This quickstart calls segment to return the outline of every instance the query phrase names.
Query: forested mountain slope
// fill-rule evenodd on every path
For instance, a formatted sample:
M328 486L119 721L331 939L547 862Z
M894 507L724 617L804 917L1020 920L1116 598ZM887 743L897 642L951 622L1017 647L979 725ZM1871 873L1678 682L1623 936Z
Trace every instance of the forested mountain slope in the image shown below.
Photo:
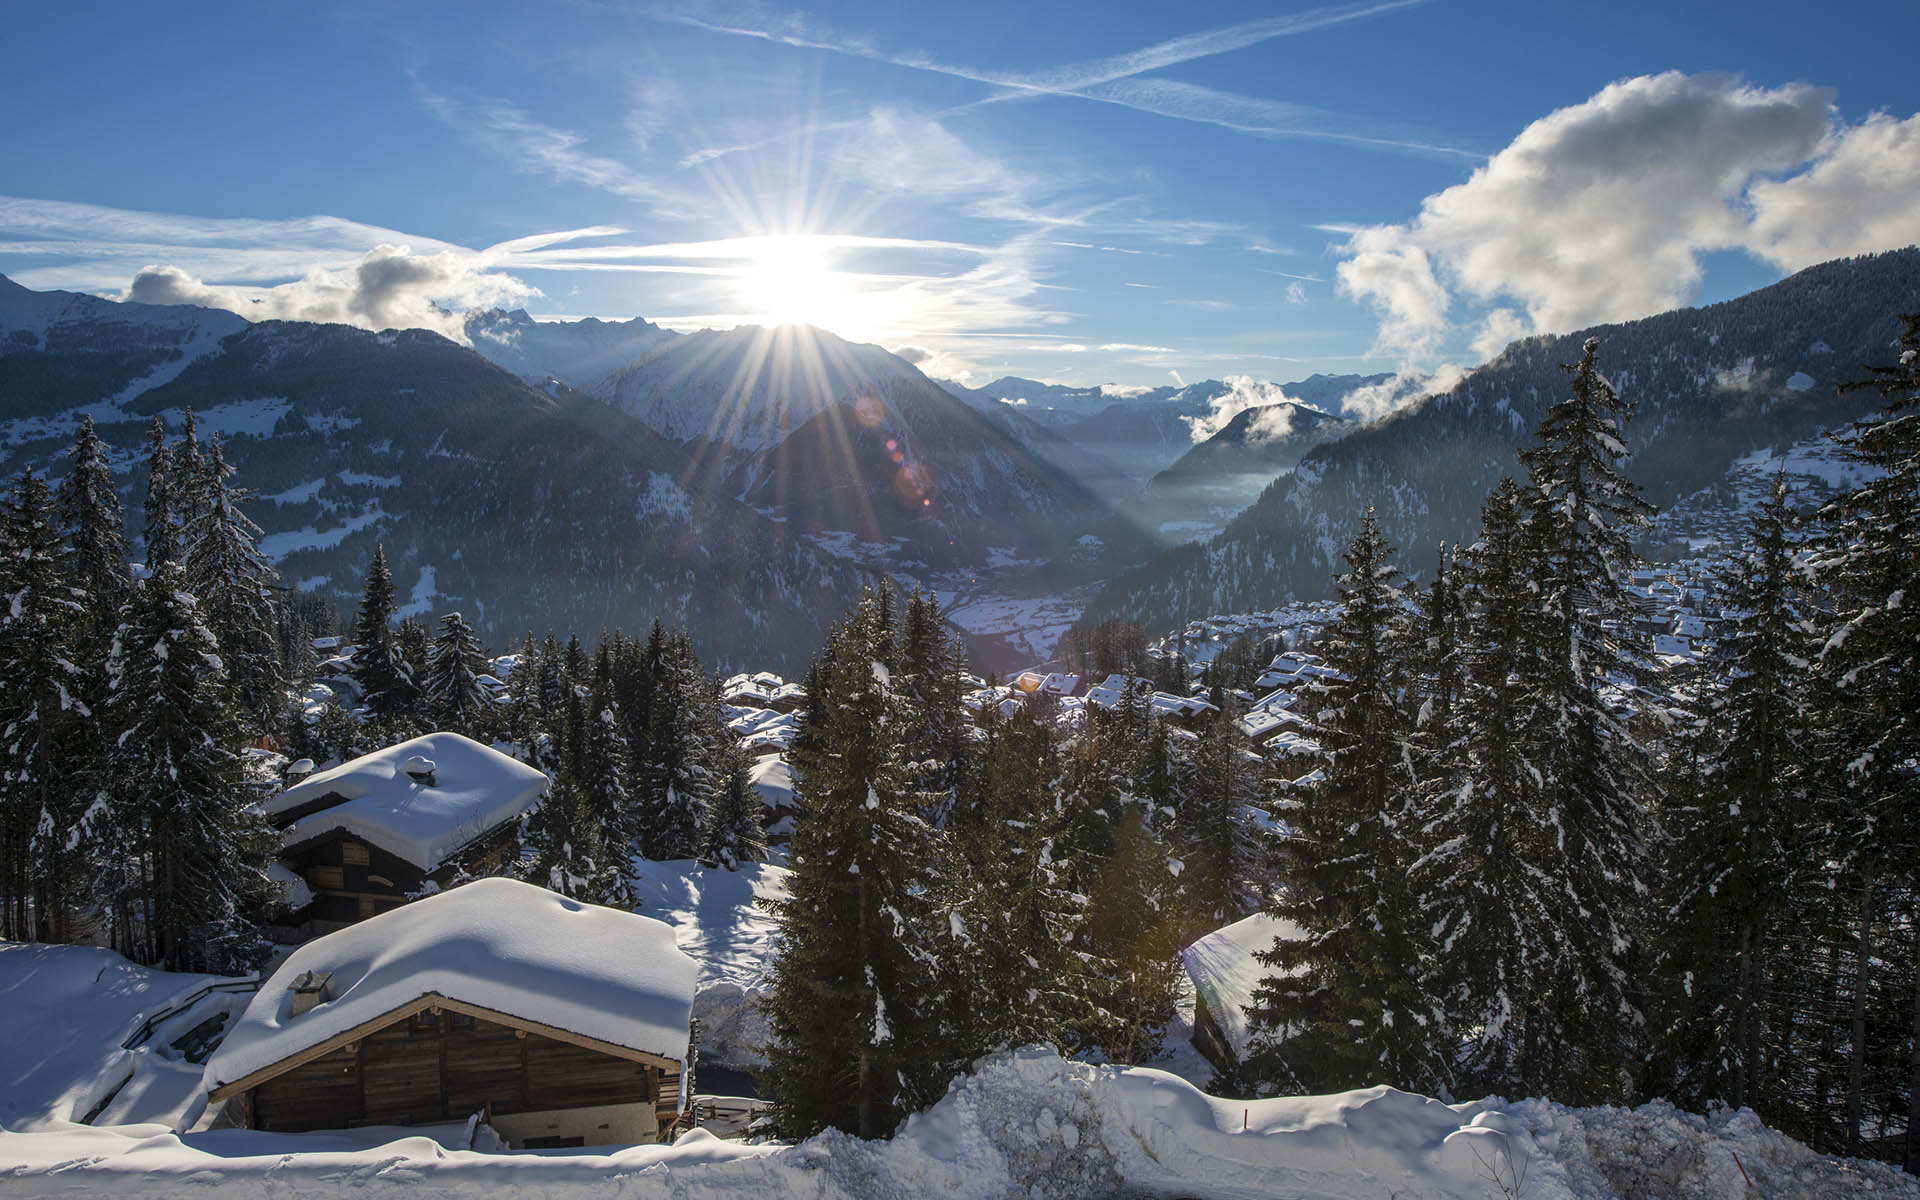
M1515 454L1567 383L1561 365L1576 362L1586 337L1600 337L1600 366L1622 395L1639 406L1629 429L1629 475L1661 506L1717 480L1736 459L1758 447L1791 442L1873 410L1870 394L1838 395L1835 384L1859 376L1862 362L1886 360L1899 329L1898 313L1920 307L1920 250L1910 249L1821 264L1741 298L1640 320L1519 341L1449 390L1315 450L1210 542L1173 550L1111 583L1087 608L1088 620L1122 613L1154 626L1209 613L1255 609L1325 594L1336 556L1370 506L1412 570L1425 567L1439 542L1472 539L1482 498L1501 477L1519 471Z

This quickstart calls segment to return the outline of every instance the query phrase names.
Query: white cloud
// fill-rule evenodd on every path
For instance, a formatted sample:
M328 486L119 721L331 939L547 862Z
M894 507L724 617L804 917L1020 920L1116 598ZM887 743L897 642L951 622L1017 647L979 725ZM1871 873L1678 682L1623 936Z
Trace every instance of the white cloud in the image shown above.
M1878 113L1860 125L1836 132L1809 170L1787 179L1755 181L1750 190L1753 215L1749 245L1758 255L1783 270L1794 271L1825 260L1920 243L1920 114L1903 121Z
M1337 272L1340 294L1370 304L1381 318L1375 350L1398 357L1412 380L1457 331L1451 321L1458 300L1492 307L1480 316L1472 350L1490 356L1516 337L1650 315L1688 303L1703 275L1702 255L1732 249L1747 250L1786 270L1840 255L1892 248L1920 238L1920 118L1900 122L1880 115L1852 128L1837 124L1831 90L1800 83L1763 89L1726 76L1669 73L1617 81L1590 98L1533 122L1468 180L1427 197L1412 222L1370 227L1324 226L1348 235ZM1358 405L1368 412L1386 402L1376 395Z
M1211 399L1209 412L1197 417L1183 417L1189 427L1191 441L1197 444L1211 437L1225 427L1245 409L1282 404L1291 400L1279 385L1247 376L1229 375L1222 380L1229 390ZM1277 424L1269 423L1267 437L1284 436L1290 429L1290 410L1282 409L1287 419Z
M1363 421L1377 420L1422 397L1449 390L1459 382L1465 373L1458 365L1448 364L1431 371L1405 369L1381 383L1356 389L1342 399L1342 411Z
M407 247L382 244L374 248L349 270L314 269L299 280L273 286L209 285L176 266L149 267L136 274L122 298L151 304L186 304L226 309L255 320L279 319L348 324L368 329L426 328L465 343L460 310L522 303L539 292L511 276L486 271L476 255L447 252L417 255Z
M1304 282L1296 279L1289 282L1285 292L1286 301L1290 304L1297 305L1305 305L1308 301L1308 294Z

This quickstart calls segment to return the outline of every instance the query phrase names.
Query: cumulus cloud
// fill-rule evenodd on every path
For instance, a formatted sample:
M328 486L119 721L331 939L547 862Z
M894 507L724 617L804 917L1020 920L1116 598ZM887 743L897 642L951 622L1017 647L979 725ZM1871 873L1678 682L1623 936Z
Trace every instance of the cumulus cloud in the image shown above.
M1899 247L1920 241L1920 114L1901 121L1879 113L1860 125L1835 132L1809 170L1787 179L1755 181L1749 192L1753 213L1749 244L1755 253L1782 270L1793 271L1834 258Z
M349 324L369 329L425 328L465 343L460 309L522 303L539 292L509 275L488 271L477 256L446 251L418 255L406 246L383 244L366 253L353 267L342 270L317 269L294 281L271 286L209 284L173 265L148 267L136 274L122 299L155 304L187 304L226 309L255 320L280 319Z
M1457 331L1452 316L1459 307L1493 306L1477 318L1471 349L1488 357L1519 336L1641 317L1688 303L1702 276L1704 254L1743 249L1786 271L1845 254L1895 248L1920 238L1920 117L1902 121L1879 115L1851 127L1837 120L1831 90L1802 83L1764 89L1724 75L1668 73L1616 81L1590 98L1534 122L1466 181L1427 197L1413 221L1347 230L1337 275L1340 294L1371 305L1380 319L1375 351L1399 358L1403 380L1419 380ZM1418 395L1418 390L1399 383L1358 406L1365 412L1391 402L1387 394Z
M1381 383L1359 388L1347 394L1342 401L1342 410L1348 415L1363 421L1372 421L1384 417L1422 397L1451 390L1465 374L1463 369L1452 363L1430 371L1407 367Z
M1228 391L1212 398L1209 411L1199 416L1182 418L1188 423L1192 443L1197 444L1208 439L1225 427L1244 410L1297 402L1290 399L1279 385L1247 376L1231 375L1222 379ZM1254 440L1266 440L1287 435L1291 430L1291 410L1283 408L1284 420L1276 414L1262 424Z

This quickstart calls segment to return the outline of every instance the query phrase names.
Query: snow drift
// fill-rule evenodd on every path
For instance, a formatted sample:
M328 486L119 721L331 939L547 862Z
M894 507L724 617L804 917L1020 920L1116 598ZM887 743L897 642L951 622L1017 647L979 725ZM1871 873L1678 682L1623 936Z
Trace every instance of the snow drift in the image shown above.
M1534 1200L1627 1196L1734 1197L1748 1195L1742 1168L1766 1197L1861 1195L1920 1197L1920 1183L1882 1164L1823 1158L1742 1113L1699 1118L1657 1103L1638 1109L1570 1110L1547 1102L1447 1104L1381 1087L1328 1096L1246 1102L1211 1098L1166 1072L1073 1064L1044 1049L994 1056L890 1142L865 1143L834 1131L795 1146L736 1144L693 1130L671 1146L632 1147L605 1154L470 1152L464 1127L298 1135L227 1131L177 1136L157 1126L0 1134L0 1196L227 1196L355 1194L454 1197L609 1195L697 1200L770 1195L881 1200L942 1196L967 1198L1198 1195L1225 1200L1272 1196L1473 1198L1519 1195Z

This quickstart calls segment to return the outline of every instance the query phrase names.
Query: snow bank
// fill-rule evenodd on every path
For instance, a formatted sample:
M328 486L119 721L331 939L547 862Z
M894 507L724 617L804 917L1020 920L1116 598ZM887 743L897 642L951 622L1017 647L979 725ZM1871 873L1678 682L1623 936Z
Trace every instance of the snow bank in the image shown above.
M1434 1200L1477 1200L1516 1194L1535 1200L1611 1200L1616 1196L1807 1197L1846 1195L1920 1197L1920 1182L1882 1165L1824 1158L1759 1125L1748 1112L1704 1119L1653 1104L1636 1110L1570 1110L1546 1103L1449 1105L1382 1087L1328 1096L1244 1102L1212 1098L1160 1071L1068 1064L1047 1050L993 1057L890 1142L864 1143L834 1131L795 1146L730 1144L696 1129L669 1147L634 1147L610 1152L466 1152L457 1129L301 1134L228 1131L172 1136L141 1128L0 1135L0 1196L242 1197L334 1194L498 1198L606 1195L704 1200L770 1196L873 1200L1182 1195L1226 1199L1293 1196L1356 1200L1399 1195ZM1748 1193L1735 1153L1756 1186Z
M160 1014L220 977L170 973L137 966L111 950L84 946L52 946L0 943L0 1055L0 1127L15 1131L82 1119L136 1071L136 1052L121 1048L149 1017Z
M480 835L531 808L548 787L547 777L540 771L458 734L441 731L399 743L312 776L275 797L265 806L269 816L290 812L335 793L345 801L300 818L284 831L284 846L291 847L342 828L430 872ZM432 783L413 778L405 768L418 758L432 767Z
M211 1091L432 992L635 1050L681 1060L686 1051L695 977L694 962L674 945L673 931L657 920L570 900L529 884L498 878L480 880L403 906L310 942L297 950L274 972L206 1065L206 1088ZM330 999L298 1017L292 1016L291 981L308 971L332 973Z

